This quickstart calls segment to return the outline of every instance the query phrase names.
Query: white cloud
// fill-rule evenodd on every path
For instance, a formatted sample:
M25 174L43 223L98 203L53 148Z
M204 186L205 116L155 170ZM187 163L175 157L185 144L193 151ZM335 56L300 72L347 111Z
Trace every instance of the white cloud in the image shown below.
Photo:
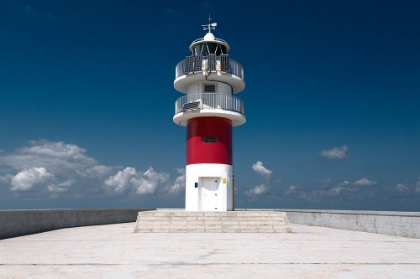
M291 185L287 191L286 190L285 195L289 195L296 192L296 190L300 187L296 185Z
M334 196L339 195L344 192L346 192L350 190L348 187L350 184L350 182L348 181L344 181L341 183L336 187L334 187L326 191L326 195L330 196Z
M312 185L303 186L294 184L290 185L288 189L284 193L285 197L289 196L288 199L294 199L298 198L313 202L314 201L318 201L325 200L329 202L332 202L346 198L352 197L358 190L358 188L351 185L349 181L345 180L339 183L334 183L332 179L329 178L319 183L320 188L316 188L314 189Z
M108 175L113 169L112 167L108 167L103 165L95 165L95 166L88 168L85 170L76 170L77 173L84 177L91 178L102 178Z
M253 164L252 168L256 173L261 175L261 176L269 178L271 176L272 172L271 170L266 169L261 161L259 161L254 164Z
M177 169L177 171L179 175L176 179L173 185L171 185L167 188L167 192L171 195L178 195L184 192L185 188L185 169L183 168L179 169ZM235 189L236 191L236 188Z
M357 186L361 186L376 185L377 183L376 181L370 180L366 178L363 178L358 180L352 183Z
M159 185L163 185L168 182L170 178L169 176L170 175L163 172L158 173L154 171L152 167L151 167L142 175L147 178L144 178L139 176L138 178L135 177L131 179L131 181L134 186L135 192L138 194L151 194L155 193L156 189Z
M333 179L329 178L327 179L323 182L323 186L326 187L330 184L331 184L332 180Z
M267 193L270 187L263 184L260 185L256 186L250 190L245 192L246 195L251 196L261 195Z
M250 190L246 191L245 192L246 195L251 196L261 195L266 193L269 191L270 185L269 187L270 181L270 177L272 173L272 171L264 167L262 162L261 161L257 161L256 163L252 165L252 169L258 174L261 176L262 181L260 185L256 186Z
M329 159L342 159L346 158L347 154L345 153L348 151L348 147L345 145L341 147L334 147L334 148L330 150L326 150L322 151L319 155L325 157Z
M51 184L47 186L48 191L53 192L67 192L72 185L74 185L74 180L71 179L57 185L55 184Z
M346 188L342 186L340 186L332 188L326 192L326 195L333 196L340 195L344 190L345 192Z
M29 190L37 184L41 183L45 181L49 178L55 177L52 174L48 173L46 169L43 167L38 168L34 167L35 168L24 169L26 170L21 171L17 174L11 179L11 191L25 191Z
M137 179L135 178L133 178L129 181L132 183L135 193L140 194L153 194L155 191L158 185L158 181L154 180L148 180L141 177Z
M308 194L303 191L301 187L302 186L294 185L292 184L284 194L285 194L285 196L293 195L293 198L297 197L301 199L306 199L308 195Z
M37 141L28 141L33 146L29 147L23 147L21 150L25 153L39 155L43 155L56 158L72 158L76 160L82 161L95 162L95 160L84 155L83 154L86 150L77 146L73 144L66 144L62 142L52 142L45 140L41 140Z
M113 176L110 176L104 183L104 187L113 191L114 192L119 193L123 193L127 191L127 190L130 186L131 182L130 183L131 178L138 176L137 172L135 168L127 167L122 171L118 171L118 173Z
M69 172L73 174L79 170L84 171L97 165L96 160L84 154L86 150L73 144L66 144L62 142L52 142L44 140L38 141L30 141L31 146L18 149L17 151L11 154L0 155L0 165L6 165L18 170L20 170L35 167L44 167L54 174L66 176Z
M407 185L402 183L398 183L395 187L395 190L401 193L407 192L409 189Z
M419 179L416 184L416 193L420 193L420 176Z
M168 182L170 178L169 174L162 172L158 173L154 171L151 166L145 173L137 172L135 168L127 167L122 171L118 171L117 175L111 176L105 180L103 187L104 188L112 192L119 194L125 194L129 192L140 194L153 194L156 190L159 185L163 185Z
M338 185L340 186L346 186L350 184L350 182L346 180L344 181L343 182Z

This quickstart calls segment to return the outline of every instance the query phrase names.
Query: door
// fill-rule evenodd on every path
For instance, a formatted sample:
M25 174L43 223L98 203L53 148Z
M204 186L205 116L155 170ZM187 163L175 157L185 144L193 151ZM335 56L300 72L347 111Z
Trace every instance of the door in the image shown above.
M202 178L202 210L205 211L217 211L217 196L219 180L216 178Z

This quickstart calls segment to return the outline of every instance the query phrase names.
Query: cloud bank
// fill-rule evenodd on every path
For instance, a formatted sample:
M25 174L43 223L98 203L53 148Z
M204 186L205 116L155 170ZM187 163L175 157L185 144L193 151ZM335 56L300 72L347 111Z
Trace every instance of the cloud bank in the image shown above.
M72 198L79 197L109 197L118 196L122 197L154 194L165 195L179 195L185 188L185 176L184 169L177 169L179 176L173 181L168 173L155 171L151 166L144 172L131 167L122 168L114 166L107 166L99 164L96 160L86 154L86 150L74 144L69 144L62 142L53 142L44 140L30 141L28 146L22 147L11 153L0 152L0 190L4 195L16 193L21 196L34 197L40 198L45 197L51 198L64 197Z

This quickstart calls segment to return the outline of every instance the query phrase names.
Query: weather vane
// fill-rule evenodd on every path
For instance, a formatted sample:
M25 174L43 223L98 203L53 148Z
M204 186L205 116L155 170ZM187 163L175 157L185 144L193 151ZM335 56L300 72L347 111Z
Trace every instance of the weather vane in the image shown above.
M208 24L204 25L201 26L203 26L203 30L210 30L207 32L211 33L212 28L214 30L217 25L217 23L216 22L212 23L211 22L212 18L211 20L210 13L209 15Z

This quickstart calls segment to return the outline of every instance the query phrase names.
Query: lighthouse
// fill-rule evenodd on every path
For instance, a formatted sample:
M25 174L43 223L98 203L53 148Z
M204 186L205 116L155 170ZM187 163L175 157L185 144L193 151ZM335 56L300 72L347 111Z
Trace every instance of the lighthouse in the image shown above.
M234 95L245 89L244 72L242 65L237 61L231 58L229 53L230 47L226 41L215 37L212 31L218 25L209 18L208 24L202 26L207 32L204 37L195 40L189 45L190 55L176 65L175 73L174 88L185 95L175 101L175 113L173 120L176 124L186 127L187 131L186 144L186 172L185 207L186 211L232 211L234 207L234 189L232 151L232 128L244 124L246 120L244 113L244 104L242 100Z

